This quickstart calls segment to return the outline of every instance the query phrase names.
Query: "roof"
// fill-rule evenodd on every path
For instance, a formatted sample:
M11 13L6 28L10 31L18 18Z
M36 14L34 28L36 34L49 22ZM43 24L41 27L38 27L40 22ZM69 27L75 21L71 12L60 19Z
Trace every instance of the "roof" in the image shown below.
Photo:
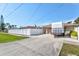
M51 26L51 24L48 25L42 26L46 28L50 28Z
M39 27L35 26L24 26L26 27L21 27L21 29L37 29L35 28L40 29L43 27L41 27L37 26Z
M70 24L65 23L64 26L79 26L79 24L74 24L70 23Z

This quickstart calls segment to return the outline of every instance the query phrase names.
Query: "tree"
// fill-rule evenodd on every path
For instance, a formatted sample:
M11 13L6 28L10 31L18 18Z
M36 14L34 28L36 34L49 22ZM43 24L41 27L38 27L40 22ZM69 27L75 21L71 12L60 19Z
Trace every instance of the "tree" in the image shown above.
M11 25L12 30L13 29L16 29L17 27L17 25Z
M5 25L3 15L1 15L1 16L0 20L1 18L0 23L0 30L3 31L5 30Z
M79 24L79 16L74 22L77 24Z
M3 23L1 23L1 31L4 31L5 29L5 24Z
M12 25L12 29L14 29L15 25Z
M70 21L66 23L70 24L73 23L71 22L73 21Z
M6 28L8 29L12 28L11 27L10 23L6 23Z
M10 23L6 23L6 28L9 29L13 29L17 28L17 25L11 25Z
M9 26L10 24L11 23L6 23L6 26Z

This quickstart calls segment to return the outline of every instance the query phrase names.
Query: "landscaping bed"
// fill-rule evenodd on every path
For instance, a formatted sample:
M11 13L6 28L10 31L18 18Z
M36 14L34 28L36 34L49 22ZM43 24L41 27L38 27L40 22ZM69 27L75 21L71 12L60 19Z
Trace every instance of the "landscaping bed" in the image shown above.
M60 56L79 56L79 46L78 45L66 44L64 43L60 53Z
M20 40L26 38L26 37L21 36L11 35L7 33L0 32L0 43L4 43L9 42Z

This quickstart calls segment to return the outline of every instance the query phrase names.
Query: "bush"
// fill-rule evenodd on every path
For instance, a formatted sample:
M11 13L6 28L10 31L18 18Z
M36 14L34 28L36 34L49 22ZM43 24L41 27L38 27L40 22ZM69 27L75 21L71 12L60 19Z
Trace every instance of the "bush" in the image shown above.
M70 35L71 33L71 36L77 37L78 35L79 34L75 31L71 31Z

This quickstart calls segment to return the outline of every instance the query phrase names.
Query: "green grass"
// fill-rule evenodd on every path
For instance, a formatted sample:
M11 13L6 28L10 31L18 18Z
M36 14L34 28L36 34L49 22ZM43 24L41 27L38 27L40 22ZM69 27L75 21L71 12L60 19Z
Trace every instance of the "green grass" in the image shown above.
M61 50L60 55L61 56L74 55L79 56L79 46L75 45L68 44L64 44Z
M0 32L0 43L4 43L9 42L20 40L25 38L25 37L12 35L6 33Z

